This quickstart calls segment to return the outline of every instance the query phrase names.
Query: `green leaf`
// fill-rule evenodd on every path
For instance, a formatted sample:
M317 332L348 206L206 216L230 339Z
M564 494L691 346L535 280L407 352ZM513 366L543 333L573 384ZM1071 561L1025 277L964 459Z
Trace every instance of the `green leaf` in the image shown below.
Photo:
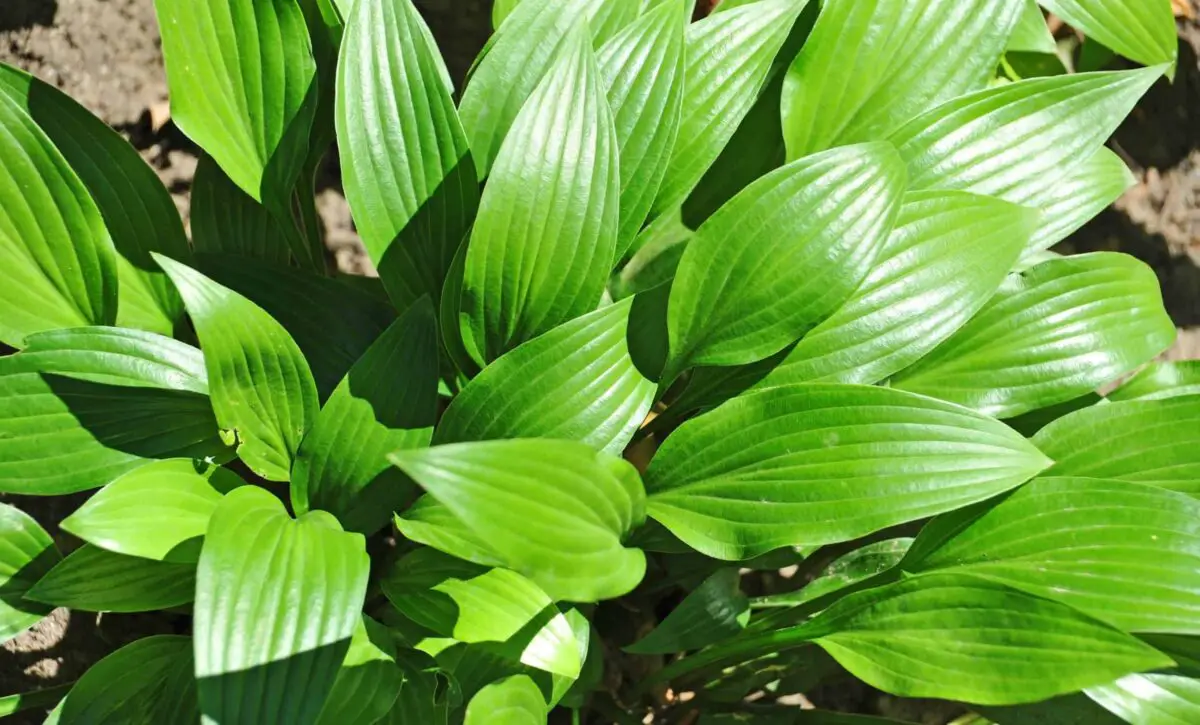
M473 697L466 707L464 725L546 725L548 714L548 707L540 689L532 679L524 675L516 675L486 686Z
M1200 680L1165 674L1152 673L1127 675L1110 684L1088 688L1086 692L1090 698L1131 725L1186 725L1200 720Z
M1181 494L1132 483L1079 478L1037 478L988 509L952 513L933 521L921 534L901 568L909 572L944 570L973 574L1064 603L1126 631L1200 634L1200 535L1192 525L1200 516L1200 503Z
M395 646L387 629L363 614L353 632L351 642L332 689L318 720L319 725L371 725L380 721L393 708L404 683L404 671L395 663Z
M809 333L758 383L757 387L819 380L852 383L876 383L919 360L969 320L989 300L1019 256L1039 217L1034 211L995 199L958 192L915 192L906 196L896 223L866 279L843 306Z
M194 249L199 253L232 255L242 261L247 257L284 265L288 264L291 257L290 242L286 231L279 222L263 205L247 194L233 182L210 156L202 155L198 161L191 191L190 222Z
M488 366L453 400L440 421L433 440L438 444L479 440L538 437L577 440L618 456L651 406L656 388L634 365L627 340L631 298L566 323L513 349Z
M158 635L137 640L108 655L85 672L62 703L58 725L157 725L168 722L184 725L199 723L195 684L192 672L191 638L171 635Z
M1056 42L1048 27L1045 16L1035 0L1019 0L1021 6L1016 23L1009 35L1005 51L1010 52L1053 54L1057 52Z
M912 119L889 137L908 165L911 189L956 189L997 197L1023 205L1037 206L1050 197L1059 181L1071 174L1073 161L1091 154L1110 136L1141 96L1162 73L1162 67L1130 71L1089 73L1024 80L961 96Z
M196 564L167 562L114 553L86 543L57 564L25 594L26 598L37 602L79 610L101 612L146 612L180 606L193 601Z
M460 319L467 348L480 366L542 333L597 307L614 261L619 209L618 153L611 115L601 87L601 79L583 26L578 27L563 41L562 52L515 120L499 152L482 199L465 260Z
M316 105L316 66L304 13L296 0L155 0L171 98L172 118L179 128L213 157L232 181L256 200L271 205L290 193L307 153L307 140Z
M987 718L982 725L988 725L993 722L999 725L1123 725L1124 721L1110 714L1082 693L1057 697L1043 702L1015 706L972 708Z
M1108 394L1108 399L1116 401L1161 399L1200 394L1200 361L1189 360L1183 361L1153 362L1124 383L1120 387Z
M382 582L384 594L408 618L438 635L466 643L505 642L517 637L532 637L519 654L523 664L570 678L578 677L582 664L576 639L570 624L545 592L533 582L516 572L501 568L488 568L457 559L430 548L421 548L402 557Z
M284 328L253 302L184 265L160 256L155 257L177 286L191 317L205 354L214 410L221 429L235 431L238 438L238 456L257 474L269 480L288 481L291 464L304 433L310 428L318 410L317 391L309 367L300 350Z
M244 483L235 473L223 468L186 459L172 459L152 462L124 474L103 488L61 523L62 529L96 546L115 553L174 563L194 563L199 559L200 543L212 514L224 493Z
M684 36L690 3L683 0L668 0L641 17L599 48L597 59L612 112L619 153L620 187L620 218L616 258L622 257L643 225L665 176L678 133L682 107L684 76ZM633 6L632 2L610 3L608 7Z
M492 21L493 29L498 29L506 18L517 6L520 0L495 0L493 4L492 15Z
M1051 463L1018 434L996 421L959 406L885 388L829 384L779 386L744 395L682 425L662 445L645 473L650 515L702 554L726 560L747 559L784 546L814 546L854 539L891 526L977 502L1020 485Z
M610 280L609 289L616 300L631 297L669 282L674 276L683 252L695 232L682 223L678 209L673 213L661 215L645 228L635 240L633 248L635 252L619 273Z
M382 725L408 725L415 723L434 725L447 725L452 696L451 687L454 683L439 669L431 657L415 650L398 652L397 662L404 674L404 683L393 707L387 716L378 722Z
M64 494L98 487L154 458L187 458L224 462L230 453L221 439L206 388L200 352L186 345L150 333L112 328L82 328L35 335L29 351L0 359L0 491L38 495Z
M793 633L815 641L853 675L875 687L903 697L931 697L994 705L1033 702L1106 682L1129 673L1171 665L1170 659L1134 638L1056 602L1043 599L982 579L963 575L935 574L912 577L887 587L869 590L845 597ZM945 673L970 671L970 677L947 677Z
M1114 479L1148 484L1196 495L1200 493L1200 459L1195 452L1200 449L1200 396L1186 396L1172 399L1119 402L1092 406L1063 417L1040 430L1033 440L1034 444L1056 462L1048 473L1057 476L1078 476Z
M6 642L37 622L50 612L51 608L26 600L24 596L61 558L51 538L34 519L16 507L0 503L0 643Z
M904 0L826 0L811 35L789 67L783 90L782 117L789 161L836 146L880 139L922 112L969 91L982 89L993 75L1021 6L1012 0L937 0L915 3Z
M1078 397L1144 364L1171 345L1177 332L1164 308L1157 278L1149 267L1132 257L1113 253L1096 253L1046 261L1008 279L996 295L970 321L920 361L892 378L892 386L958 403L997 417L1011 417Z
M61 91L16 68L0 64L0 94L4 94L27 112L63 156L95 202L118 254L117 267L119 286L117 324L170 335L183 313L182 304L172 286L148 254L154 250L178 259L186 259L190 253L184 229L173 200L157 176L125 139Z
M1175 63L1178 53L1178 43L1170 0L1039 0L1040 4L1086 35L1129 59L1148 65Z
M394 517L394 523L402 535L412 541L450 554L461 559L487 567L503 567L504 563L499 555L463 521L455 516L451 510L430 496L424 495L400 515Z
M743 710L732 713L703 713L696 725L911 725L901 721L880 717L846 714L838 712L817 710L799 710L794 706L768 706L742 705Z
M68 683L0 697L0 718L23 711L36 709L40 711L38 715L53 707L56 714L59 709L59 705L67 691L72 687L74 683ZM47 718L46 723L52 722Z
M615 598L633 589L644 575L645 559L641 550L624 548L621 540L644 520L644 493L637 472L628 462L595 451L582 443L536 439L527 439L446 445L395 453L391 459L494 551L505 566L532 579L555 600L587 602Z
M354 288L344 279L332 279L287 266L224 255L196 255L196 265L204 274L258 305L290 334L310 365L322 402L330 395L351 367L396 318L396 310L382 300L360 288Z
M595 3L588 11L588 23L594 46L598 48L609 42L630 24L638 18L642 11L641 3L637 0L622 2L603 2ZM691 0L682 0L690 4Z
M685 200L717 158L755 102L767 79L776 55L782 47L794 23L809 0L761 0L716 14L688 26L686 35L683 103L677 141L672 152L669 167L653 206L653 212L656 216L677 206Z
M670 357L664 379L670 381L691 364L732 365L754 362L776 353L834 312L864 279L896 216L904 190L904 168L891 148L881 142L837 149L789 164L751 184L701 226L684 251L672 288L669 310ZM748 229L746 219L755 220Z
M1101 147L1072 169L1035 202L1042 211L1042 223L1031 239L1023 256L1023 260L1032 260L1037 253L1050 248L1076 231L1110 205L1128 189L1134 185L1136 181L1129 169L1117 154L1105 147Z
M479 199L475 166L447 84L443 82L438 51L429 38L427 27L410 0L382 0L357 4L349 16L337 72L337 135L345 189L359 233L395 304L403 310L424 294L437 301L454 254L474 218Z
M875 542L854 550L836 559L825 568L819 576L797 591L760 597L752 603L757 607L789 607L807 603L871 580L878 575L891 569L901 562L914 539L905 537Z
M199 562L194 613L196 671L200 704L205 720L224 725L253 724L306 725L316 721L348 651L354 629L358 626L366 591L369 563L361 535L344 533L329 513L313 511L293 521L278 500L261 488L245 486L226 495L211 519Z
M666 654L700 648L739 633L749 621L750 603L739 587L740 575L736 568L721 568L711 575L685 598L653 631L623 650L635 654Z
M436 323L428 298L424 298L389 327L350 370L317 417L312 429L301 443L292 473L291 490L293 507L300 513L316 508L332 512L347 530L373 533L390 521L393 512L411 500L415 486L386 460L389 452L429 445L437 413L438 349Z
M0 197L6 200L0 213L0 342L15 348L23 348L25 336L41 331L95 324L113 324L118 306L118 266L114 247L101 215L86 188L51 141L26 112L6 94L0 93Z

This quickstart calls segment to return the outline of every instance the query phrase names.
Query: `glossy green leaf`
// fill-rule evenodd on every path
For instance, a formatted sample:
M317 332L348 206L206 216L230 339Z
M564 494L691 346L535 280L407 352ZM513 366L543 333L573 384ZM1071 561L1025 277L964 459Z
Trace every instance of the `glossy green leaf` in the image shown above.
M975 577L937 574L913 577L889 586L860 592L842 599L794 632L816 642L856 677L879 689L905 697L931 697L983 704L1013 704L1036 701L1100 684L1129 673L1171 665L1170 659L1136 639L1063 605ZM970 672L970 677L948 677L946 673Z
M359 621L366 591L369 562L361 535L344 533L330 514L313 511L293 521L276 498L261 488L246 486L229 493L214 512L205 539L197 575L194 615L196 671L200 705L205 721L227 725L302 725L315 722L334 683Z
M1000 198L1020 204L1037 206L1052 194L1057 183L1071 173L1073 161L1093 153L1109 137L1163 70L1158 68L1129 71L1089 73L1026 80L994 87L957 98L914 118L889 137L908 165L911 189L956 189Z
M1036 254L1053 246L1073 233L1111 204L1136 182L1129 169L1117 154L1105 147L1101 147L1083 161L1075 165L1071 171L1036 201L1042 212L1042 223L1032 237L1023 256L1023 260L1032 260Z
M620 183L620 219L616 257L623 256L645 221L665 176L678 133L682 106L684 77L684 37L690 3L683 0L670 0L653 9L628 26L598 50L597 60L613 117L619 155ZM633 2L609 2L610 7L631 7Z
M443 80L437 47L431 43L427 27L410 0L385 0L358 4L349 17L338 66L337 133L345 189L359 233L396 306L406 308L424 294L436 302L454 254L474 218L479 199L475 166L447 84Z
M99 612L147 612L184 605L192 601L194 594L196 564L166 562L114 553L86 543L57 564L25 594L26 598L37 602L79 610Z
M24 594L54 566L61 558L51 538L33 518L16 507L0 503L0 643L6 642L37 622L49 612L52 608L24 599Z
M507 567L527 576L544 589L554 600L597 601L622 595L638 584L644 574L645 558L640 550L622 547L622 539L644 520L644 492L636 471L628 462L597 452L581 443L540 439L527 439L445 445L393 454L391 459L486 544Z
M288 264L291 257L291 248L286 230L268 210L234 183L210 156L204 155L198 161L191 191L190 222L193 244L196 253L226 254L239 258L253 258L284 265Z
M561 53L516 119L499 152L484 194L465 260L460 318L467 349L481 366L526 341L597 307L613 263L618 221L619 185L616 142L612 120L588 39L581 25L564 40Z
M897 214L904 191L904 169L891 147L877 142L837 149L789 164L750 185L714 215L697 231L684 252L671 291L669 314L670 357L664 379L671 380L690 364L733 365L755 362L781 350L834 312L864 279Z
M134 641L105 657L89 669L71 689L67 698L62 702L58 725L159 725L167 722L189 725L199 723L195 685L192 670L191 638L171 635L157 635Z
M187 238L175 204L158 177L124 138L64 93L22 71L0 63L0 91L25 110L63 156L95 202L119 256L117 272L120 287L116 324L170 335L176 322L182 318L183 308L173 286L149 256L149 251L158 251L177 259L186 259L189 254Z
M96 324L113 324L118 308L118 265L114 247L100 212L67 161L24 109L6 94L0 93L0 197L6 201L0 208L0 342L16 348L23 348L25 336L39 331Z
M1048 27L1045 16L1035 0L1019 0L1020 8L1016 23L1009 35L1005 51L1013 52L1053 54L1057 52L1056 42Z
M649 634L624 649L632 654L666 654L700 648L741 632L749 620L750 604L748 599L740 590L738 569L724 568L715 572L696 588Z
M29 336L21 359L45 373L59 374L79 380L122 386L160 388L166 390L190 391L202 395L208 395L208 385L203 354L199 349L173 339L148 332L116 327L81 327L42 332Z
M931 523L922 533L902 567L908 572L944 570L973 574L1064 603L1126 631L1200 634L1200 527L1200 503L1184 495L1139 484L1079 478L1037 478L987 510L951 513Z
M546 725L548 714L548 708L542 692L531 678L523 675L517 675L489 685L476 694L466 706L464 725Z
M1106 396L1111 400L1118 401L1133 400L1148 400L1169 398L1200 394L1200 361L1192 360L1179 361L1153 362Z
M756 387L820 380L831 382L876 383L917 361L967 322L991 297L1017 259L1039 218L1036 212L1000 200L958 192L916 192L906 196L893 231L886 240L865 281L835 313L802 338Z
M997 417L1009 417L1076 398L1140 366L1171 346L1176 330L1164 308L1157 278L1149 267L1134 258L1114 253L1097 253L1046 261L1008 279L998 292L969 322L917 363L892 378L892 386L952 401Z
M316 105L316 64L303 11L297 0L155 0L171 99L172 118L179 128L213 157L232 181L256 200L268 203L282 201L296 180L307 152L308 136Z
M1152 673L1127 675L1110 684L1089 688L1085 691L1090 698L1131 725L1187 725L1200 719L1200 680L1165 674Z
M318 720L318 725L371 725L380 721L392 709L404 684L404 671L395 663L395 645L387 629L364 615L355 627L349 647L329 696Z
M725 560L747 559L784 546L813 546L855 539L883 528L977 502L1020 485L1051 463L1019 435L998 422L958 406L886 388L829 384L779 386L744 395L682 425L662 445L645 473L650 515L699 552Z
M1196 495L1200 492L1200 399L1197 395L1169 399L1120 402L1092 406L1063 417L1040 430L1033 440L1034 444L1056 462L1049 474L1059 476L1082 476L1139 482Z
M761 597L753 601L755 607L784 607L804 604L870 580L874 577L893 568L903 559L914 539L905 537L878 541L854 550L836 559L825 568L819 576L797 591Z
M318 508L333 513L346 529L371 534L389 522L394 512L412 499L415 486L387 461L388 452L429 445L437 412L438 349L436 323L428 298L423 298L384 332L351 369L317 417L312 429L301 443L291 475L292 504L299 513Z
M194 563L199 559L200 543L212 514L224 494L243 483L237 475L227 469L186 459L172 459L152 462L124 474L103 488L60 524L63 529L95 546L120 554L176 563Z
M255 473L269 480L288 480L291 463L301 440L318 413L317 391L309 367L300 350L284 328L253 302L184 265L160 256L155 257L177 286L193 323L205 354L214 411L221 429L235 432L238 440L238 454Z
M1042 5L1077 29L1121 55L1146 65L1174 63L1178 54L1178 44L1170 0L1038 0Z
M434 439L437 444L507 438L558 438L581 441L612 454L619 455L650 408L657 386L641 374L630 355L627 337L631 300L624 300L571 321L508 352L474 378L451 403L439 423Z
M776 55L782 47L807 0L761 0L713 15L687 27L685 51L684 94L677 142L672 152L669 167L653 206L654 215L669 211L684 201L719 155L753 105L766 81Z
M918 114L966 92L983 88L992 77L1021 6L1012 0L938 0L915 3L902 0L826 0L811 35L788 69L783 91L782 117L789 161L832 147L881 139Z

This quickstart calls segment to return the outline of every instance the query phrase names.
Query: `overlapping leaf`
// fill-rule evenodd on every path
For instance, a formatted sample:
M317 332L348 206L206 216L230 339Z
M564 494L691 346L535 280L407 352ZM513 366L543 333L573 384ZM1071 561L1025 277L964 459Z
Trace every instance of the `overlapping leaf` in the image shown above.
M696 649L736 634L744 628L749 620L750 610L749 599L739 590L740 576L736 568L726 568L716 571L690 593L654 630L624 650L636 654L664 654Z
M1196 721L1200 716L1200 681L1190 678L1167 674L1152 673L1127 675L1109 684L1086 689L1087 696L1131 725L1182 725Z
M1071 171L1036 201L1042 212L1042 223L1031 239L1023 256L1027 260L1032 259L1037 253L1050 248L1067 237L1106 208L1135 183L1134 177L1120 157L1107 148L1101 147L1083 161L1073 166Z
M0 643L6 642L50 613L50 607L26 600L23 595L59 561L60 557L52 539L34 519L22 511L7 504L0 504Z
M1172 63L1177 59L1178 45L1170 0L1038 0L1044 7L1087 35L1122 55L1147 65Z
M464 725L487 725L491 723L500 722L510 725L543 725L547 722L548 708L541 691L532 679L523 675L516 675L486 686L473 697L466 707Z
M114 385L188 391L201 395L208 395L208 384L203 353L191 345L149 332L123 328L98 326L55 330L30 335L20 357L26 363L44 373L58 374L75 379Z
M86 543L56 565L26 593L25 597L34 601L78 610L100 612L144 612L180 606L193 601L196 564L159 561L114 553Z
M1050 32L1044 15L1035 0L1019 0L1020 10L1016 23L1009 35L1007 44L1005 48L1006 52L1054 54L1056 50L1056 44L1053 36Z
M395 517L395 525L402 535L412 541L451 554L455 557L487 567L503 567L504 563L500 556L464 521L456 517L451 510L430 496L421 496L411 507Z
M248 257L287 266L291 257L291 249L288 235L278 220L260 203L246 193L231 180L212 157L204 155L198 161L190 195L190 222L193 245L196 252L211 254L228 254L241 260Z
M1150 364L1109 394L1108 399L1117 401L1158 399L1200 394L1200 361L1188 360L1183 361L1157 362Z
M404 671L395 663L395 645L390 631L364 614L354 629L349 649L339 671L333 687L318 720L318 725L371 725L378 722L392 709L405 682Z
M103 658L84 673L60 706L57 725L158 725L165 722L193 725L200 722L192 668L191 638L169 635L157 635L134 641Z
M758 607L785 607L804 604L868 581L899 564L914 540L910 538L896 538L875 542L849 552L830 563L818 577L797 591L761 597L753 602Z

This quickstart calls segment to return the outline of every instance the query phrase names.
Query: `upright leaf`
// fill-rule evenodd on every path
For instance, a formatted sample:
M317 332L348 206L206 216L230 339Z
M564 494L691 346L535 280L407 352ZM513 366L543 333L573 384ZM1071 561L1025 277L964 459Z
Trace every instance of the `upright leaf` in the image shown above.
M585 29L580 25L563 41L560 55L514 121L496 159L484 194L465 260L460 319L467 348L480 366L557 325L597 308L615 256L619 203L618 150L611 116Z
M1054 54L1056 50L1056 42L1048 27L1045 16L1035 0L1019 0L1020 8L1017 20L1008 37L1006 52Z
M724 568L716 571L690 593L654 630L624 650L636 654L666 654L700 648L739 633L749 621L750 605L748 598L740 591L740 575L736 568Z
M588 602L617 597L633 589L642 579L646 560L640 550L622 547L622 539L644 519L644 493L637 472L628 462L597 452L581 443L532 439L446 445L392 454L394 462L485 543L505 565L537 582L554 600Z
M877 142L838 149L789 164L750 185L711 217L697 232L684 252L672 287L668 317L670 352L666 381L692 364L733 365L754 362L777 352L834 312L863 280L895 218L904 190L904 169L889 146Z
M317 415L317 391L308 365L296 344L284 329L257 305L187 266L160 256L155 257L177 286L192 320L204 351L216 419L222 429L235 432L238 439L238 454L255 473L270 480L288 480L291 463L302 438Z
M699 552L725 560L747 559L784 546L813 546L849 540L895 525L983 500L1021 484L1049 465L1049 461L1015 432L997 422L959 406L885 388L828 384L779 386L744 395L680 426L661 446L645 473L650 515Z
M1147 400L1177 397L1200 394L1200 361L1194 360L1153 362L1106 396L1111 400Z
M193 600L195 586L195 564L160 561L114 553L86 543L57 564L24 595L27 599L59 607L96 612L146 612L185 605Z
M1164 309L1157 278L1149 267L1134 258L1109 252L1049 260L1010 278L991 301L963 327L924 358L892 379L894 387L947 399L997 417L1010 417L1076 398L1145 363L1172 344L1176 328Z
M1168 674L1150 673L1128 675L1109 684L1087 688L1087 696L1131 725L1181 725L1195 721L1200 717L1200 680Z
M6 642L37 622L51 611L50 607L25 599L23 595L54 566L61 558L51 538L33 518L16 507L0 503L0 643Z
M389 630L363 614L354 630L349 648L340 668L332 690L322 710L318 725L371 725L380 721L393 707L404 684L404 671L395 663L395 645Z
M1101 147L1081 162L1074 165L1071 171L1036 201L1042 212L1042 223L1029 242L1023 259L1030 260L1039 252L1050 248L1073 233L1111 204L1136 182L1132 173L1117 154L1105 147Z
M507 725L546 725L548 714L548 708L541 691L533 680L527 676L517 675L486 686L475 695L467 705L465 715L464 725L487 725L491 723L503 723Z
M366 590L369 562L361 535L344 533L330 514L314 511L293 521L278 500L261 488L246 486L227 495L211 518L199 564L194 612L196 674L201 711L206 721L223 725L256 724L302 725L315 723L334 683L360 618Z
M502 23L513 10L517 7L519 0L496 0L493 4L492 16L492 23L493 29L499 29Z
M428 299L424 298L386 330L350 370L317 417L312 429L301 443L292 473L291 489L293 506L300 513L313 509L329 510L347 529L372 534L391 519L392 514L411 499L414 488L411 481L387 461L388 452L429 445L437 412L438 350L436 324Z
M917 3L899 0L826 0L811 35L788 69L783 91L782 117L789 161L836 146L880 139L920 113L963 93L984 88L993 75L1021 6L1013 0L937 0Z
M72 688L61 706L58 725L157 725L168 722L190 725L199 723L195 683L192 672L191 638L171 635L157 635L136 640L100 660L87 671Z
M338 65L337 92L337 134L346 194L362 239L394 303L403 310L425 294L436 302L454 254L474 218L479 194L475 166L448 87L442 80L438 51L411 0L382 0L357 4L349 16Z
M1153 65L1176 62L1178 52L1178 43L1170 0L1039 0L1040 4L1085 34L1124 56L1146 65Z
M291 251L288 235L278 220L261 204L234 183L211 156L202 155L197 164L191 192L190 223L195 252L214 254L227 254L239 258L253 258L284 265L289 263Z

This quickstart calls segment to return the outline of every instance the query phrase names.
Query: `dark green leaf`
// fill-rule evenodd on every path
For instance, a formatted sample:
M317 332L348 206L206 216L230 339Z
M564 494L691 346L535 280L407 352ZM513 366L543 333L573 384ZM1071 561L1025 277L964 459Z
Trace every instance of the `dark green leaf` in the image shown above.
M424 725L447 725L451 698L446 676L437 667L431 657L415 650L398 652L397 663L404 673L404 683L392 709L379 723L383 725L410 725L415 722Z
M239 262L246 258L260 259L282 265L288 264L291 254L290 242L286 230L266 208L236 185L210 156L204 155L198 161L191 191L190 222L193 244L196 252L210 254L227 254L238 258Z
M23 595L61 559L52 539L34 519L15 507L0 503L0 643L6 642L37 622L50 612L51 608L25 599Z
M404 682L404 671L395 663L395 647L386 628L364 615L354 629L349 649L339 671L333 687L318 720L318 725L371 725L380 721L393 708Z
M1056 42L1048 27L1045 16L1035 0L1018 0L1021 7L1017 21L1009 36L1005 51L1010 52L1019 52L1049 54L1055 54L1057 50Z
M983 725L994 722L998 725L1123 725L1124 721L1110 714L1082 693L1062 696L1037 703L1015 706L974 708L987 718Z
M58 706L67 692L75 683L66 684L47 687L31 691L0 697L0 718L27 710L37 709L43 712L53 707L57 713Z
M83 674L61 705L57 725L161 725L168 722L183 725L199 723L199 712L197 708L195 682L192 672L192 642L190 637L159 635L136 640L105 657Z
M624 650L634 654L664 654L697 649L738 633L744 628L749 620L750 610L749 600L740 590L740 576L737 568L722 568L711 575L693 591L650 633Z
M615 299L623 299L662 285L673 278L683 253L694 232L681 221L679 209L660 216L644 229L636 239L633 247L636 251L620 272L610 280L609 290Z
M1200 721L1200 680L1165 674L1128 674L1111 684L1088 688L1086 692L1090 698L1131 725L1185 725Z
M542 692L530 677L522 675L516 675L486 686L473 697L466 707L464 725L492 725L498 723L505 725L543 725L547 722L548 708Z
M803 604L867 581L897 565L904 557L913 541L911 538L896 538L876 542L847 553L830 563L818 577L796 592L760 597L753 602L756 607L783 607Z
M1005 423L1023 435L1030 438L1043 428L1058 419L1068 414L1101 402L1103 398L1094 392L1090 392L1076 398L1050 406L1031 411L1015 417L1006 419Z
M55 566L25 594L26 598L51 605L86 611L105 612L145 612L185 605L193 600L194 594L196 563L172 563L114 553L86 543Z
M1038 0L1043 6L1088 36L1126 57L1147 65L1175 62L1178 54L1178 44L1170 0Z
M1108 394L1108 399L1116 401L1161 399L1200 394L1200 361L1188 360L1184 361L1155 362L1143 369L1115 390Z
M366 591L369 562L361 535L344 533L329 513L313 511L293 521L278 500L261 488L244 486L226 495L211 519L200 558L194 612L196 671L200 704L205 720L224 725L307 725L315 722L334 683L359 621Z

